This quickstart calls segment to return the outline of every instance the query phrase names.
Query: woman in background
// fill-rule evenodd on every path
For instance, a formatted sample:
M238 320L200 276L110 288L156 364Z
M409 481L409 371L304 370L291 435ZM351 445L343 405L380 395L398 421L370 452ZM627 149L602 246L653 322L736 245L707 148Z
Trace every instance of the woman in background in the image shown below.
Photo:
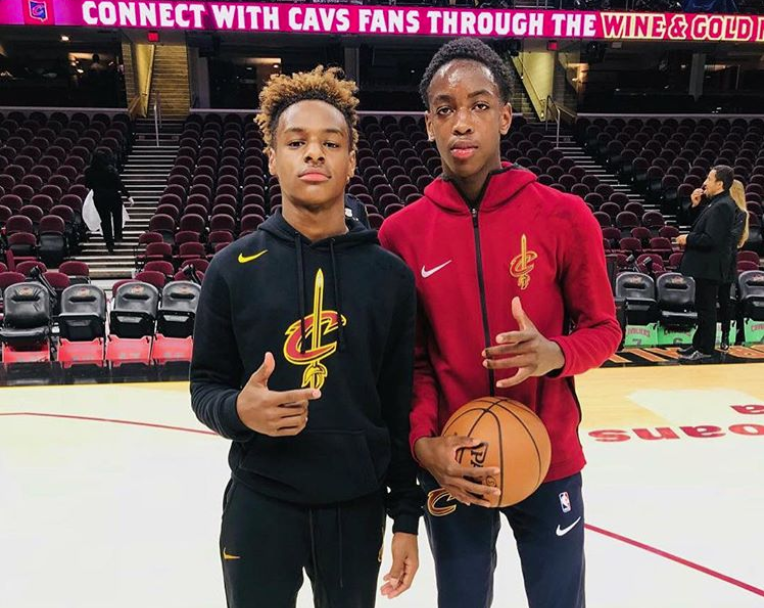
M729 338L732 310L730 295L732 284L737 276L737 250L742 248L748 238L749 232L749 219L746 205L744 185L739 180L735 179L729 193L738 208L733 219L730 243L730 265L718 290L718 299L722 332L720 348L726 352L729 348Z
M95 207L100 217L102 233L109 253L114 253L114 241L122 241L122 200L120 194L128 198L131 207L135 202L122 182L118 172L112 161L112 156L108 151L98 150L93 155L90 166L85 170L85 185L93 191Z

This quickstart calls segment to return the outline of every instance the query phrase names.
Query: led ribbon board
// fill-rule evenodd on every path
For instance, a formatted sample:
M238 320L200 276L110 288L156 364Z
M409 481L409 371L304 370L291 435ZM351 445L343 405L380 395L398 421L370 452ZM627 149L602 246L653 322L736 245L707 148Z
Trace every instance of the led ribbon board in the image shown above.
M667 13L637 13L578 11L456 9L419 7L362 6L331 4L321 5L206 2L175 2L144 0L0 0L0 25L35 25L106 28L172 29L243 32L382 35L393 36L431 36L454 37L461 36L558 39L726 42L764 42L764 16Z

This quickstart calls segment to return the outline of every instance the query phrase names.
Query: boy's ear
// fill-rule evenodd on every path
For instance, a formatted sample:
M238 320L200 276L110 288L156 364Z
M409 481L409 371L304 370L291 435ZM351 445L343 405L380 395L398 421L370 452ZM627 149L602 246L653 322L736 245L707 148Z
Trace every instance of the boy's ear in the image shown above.
M508 101L502 108L501 117L500 133L505 136L508 132L511 125L513 114L511 105Z
M275 152L273 148L273 141L272 144L266 148L266 153L268 160L268 165L269 173L274 176L278 177L276 169L275 156Z

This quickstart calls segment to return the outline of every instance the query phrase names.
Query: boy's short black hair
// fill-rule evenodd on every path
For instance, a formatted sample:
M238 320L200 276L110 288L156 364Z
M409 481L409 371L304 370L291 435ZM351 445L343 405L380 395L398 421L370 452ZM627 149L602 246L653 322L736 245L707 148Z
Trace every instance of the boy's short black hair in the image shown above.
M423 76L420 86L420 94L426 107L429 108L428 91L433 78L440 68L452 61L462 59L475 61L484 65L490 70L497 84L502 102L506 103L510 101L511 95L510 76L508 66L494 50L482 41L474 38L460 38L449 42L439 49L431 61Z

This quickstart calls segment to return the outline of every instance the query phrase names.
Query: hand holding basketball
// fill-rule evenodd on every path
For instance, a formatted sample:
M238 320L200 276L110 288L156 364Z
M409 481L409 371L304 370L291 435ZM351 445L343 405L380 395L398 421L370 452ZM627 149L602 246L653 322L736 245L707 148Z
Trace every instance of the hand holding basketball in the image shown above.
M523 309L519 298L515 297L512 302L512 313L519 326L519 330L503 333L497 336L496 341L499 345L487 349L482 353L484 360L483 365L489 369L499 369L518 368L514 376L497 382L496 386L500 388L507 388L518 385L528 378L542 376L550 372L563 367L565 363L565 359L561 349L556 343L545 338L534 325Z
M505 398L489 396L473 400L452 413L441 432L443 437L461 438L468 436L477 440L477 444L471 448L460 450L457 456L458 464L472 467L472 476L482 476L484 483L492 488L493 492L484 496L489 504L480 506L504 507L516 504L531 495L546 478L551 460L551 442L543 421L530 409L521 403ZM489 471L499 471L498 474L485 475Z
M381 594L389 599L395 598L410 588L419 566L417 535L398 532L394 534L392 544L392 555L393 561L390 571L382 578L385 582L381 589Z
M315 389L303 389L281 392L268 390L268 381L275 368L275 361L272 353L266 353L263 364L251 377L237 398L237 413L244 424L253 431L274 437L292 436L298 434L305 428L308 418L308 401L320 398L321 392Z
M417 441L414 448L417 459L432 475L440 485L444 489L455 499L466 505L473 504L486 507L492 506L485 496L498 495L499 491L495 488L478 482L484 481L486 477L497 476L501 471L495 467L480 469L460 465L457 461L457 452L476 447L481 444L480 440L461 436L422 438Z

